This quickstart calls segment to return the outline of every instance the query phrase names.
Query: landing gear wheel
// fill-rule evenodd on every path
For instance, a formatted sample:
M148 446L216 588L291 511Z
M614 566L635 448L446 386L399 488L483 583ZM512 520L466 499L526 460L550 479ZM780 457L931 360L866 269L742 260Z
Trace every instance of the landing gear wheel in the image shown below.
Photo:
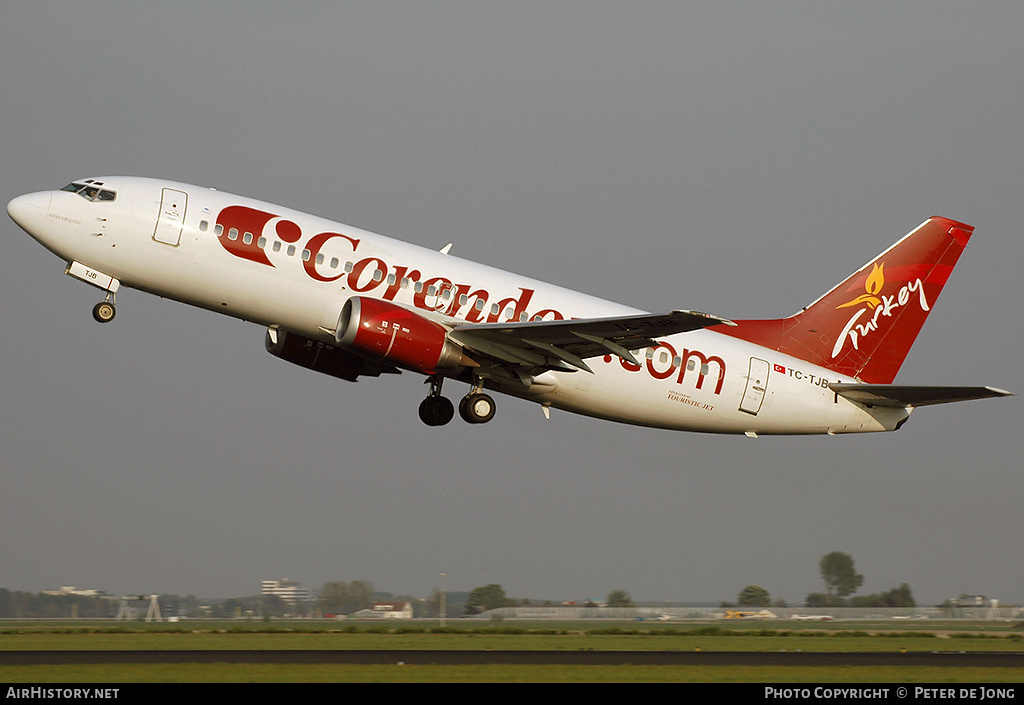
M454 406L448 398L440 396L429 396L423 400L419 406L419 417L427 426L441 426L450 422L454 416Z
M116 309L113 303L104 301L99 303L94 306L92 313L95 320L102 323L110 322L116 316Z
M494 417L495 411L495 403L492 397L486 394L480 393L471 393L462 399L459 405L459 412L461 417L469 423L479 424L488 422Z

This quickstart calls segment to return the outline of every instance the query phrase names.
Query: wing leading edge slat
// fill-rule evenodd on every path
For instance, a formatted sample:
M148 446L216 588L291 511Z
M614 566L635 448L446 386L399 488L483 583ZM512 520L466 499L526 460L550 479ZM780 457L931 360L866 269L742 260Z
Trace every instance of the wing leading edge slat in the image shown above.
M630 351L657 345L657 338L719 325L735 325L731 321L707 314L689 311L674 311L666 314L641 314L617 317L547 321L488 323L466 323L455 326L450 334L453 339L472 350L511 362L510 358L518 358L523 365L541 356L545 361L542 365L555 369L573 368L592 373L585 359L611 353L635 364L639 364Z

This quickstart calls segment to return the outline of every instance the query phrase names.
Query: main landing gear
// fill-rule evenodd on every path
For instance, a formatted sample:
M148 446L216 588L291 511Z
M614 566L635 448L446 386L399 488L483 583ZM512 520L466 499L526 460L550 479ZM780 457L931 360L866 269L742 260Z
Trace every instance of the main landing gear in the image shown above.
M454 406L449 399L439 395L441 383L431 380L431 393L420 403L418 411L421 421L429 426L440 426L449 423L454 416Z
M116 316L116 301L113 293L108 293L105 301L98 303L93 307L92 314L95 320L102 323L110 322Z
M477 424L485 423L491 420L495 413L495 404L493 399L489 395L479 392L470 392L459 402L459 411L460 415L466 422Z
M427 379L431 386L429 395L421 403L419 407L419 417L427 426L440 426L448 423L454 418L454 407L451 401L445 397L441 396L442 376L434 375ZM491 420L495 413L495 403L492 397L482 392L483 384L481 380L476 380L470 391L459 403L459 414L466 422L476 424L485 423Z

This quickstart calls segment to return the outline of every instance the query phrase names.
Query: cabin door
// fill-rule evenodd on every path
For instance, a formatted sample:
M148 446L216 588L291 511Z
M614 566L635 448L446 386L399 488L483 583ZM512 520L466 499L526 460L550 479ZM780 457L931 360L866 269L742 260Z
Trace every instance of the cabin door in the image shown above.
M739 409L752 415L757 415L762 404L767 386L769 370L769 366L766 361L751 357L746 386Z
M179 246L187 203L187 193L173 189L163 188L160 209L153 237L156 241L173 246Z

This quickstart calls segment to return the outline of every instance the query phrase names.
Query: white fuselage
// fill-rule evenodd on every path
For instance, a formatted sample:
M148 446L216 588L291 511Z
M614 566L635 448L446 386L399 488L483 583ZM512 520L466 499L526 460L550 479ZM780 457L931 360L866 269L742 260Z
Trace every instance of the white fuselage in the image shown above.
M491 322L609 317L642 313L632 308L271 204L192 185L133 177L109 177L96 180L117 194L113 201L90 201L73 192L53 191L22 196L19 223L57 256L116 279L123 285L334 345L340 312L346 300L353 295L389 300L437 321ZM835 433L893 430L910 414L905 408L868 408L835 395L827 384L855 381L810 363L706 329L660 338L658 347L637 353L640 368L612 354L586 360L594 373L546 371L526 383L490 380L487 386L549 406L614 421L661 428L724 433L772 434Z

